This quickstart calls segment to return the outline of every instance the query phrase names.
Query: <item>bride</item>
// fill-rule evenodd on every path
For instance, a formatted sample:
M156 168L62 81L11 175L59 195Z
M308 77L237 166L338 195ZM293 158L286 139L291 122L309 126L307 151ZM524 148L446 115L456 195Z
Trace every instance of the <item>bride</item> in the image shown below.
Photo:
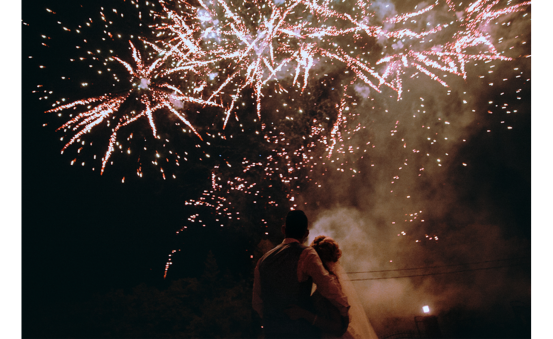
M323 297L316 291L312 294L312 299L316 314L297 306L293 306L287 309L286 312L290 318L295 319L301 318L305 319L317 327L321 329L323 338L358 339L377 339L376 334L371 326L360 302L354 287L338 260L342 254L336 241L329 237L322 235L316 237L311 245L317 252L326 269L332 274L336 276L340 284L342 291L347 298L350 305L349 314L349 324L342 319L338 311L328 300Z

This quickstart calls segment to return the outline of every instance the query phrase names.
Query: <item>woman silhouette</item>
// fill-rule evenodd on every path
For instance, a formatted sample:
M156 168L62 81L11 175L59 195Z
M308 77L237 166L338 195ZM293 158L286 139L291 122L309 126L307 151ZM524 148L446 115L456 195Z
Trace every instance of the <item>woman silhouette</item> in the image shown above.
M350 305L349 314L349 322L341 317L337 309L325 298L316 291L311 295L313 303L316 310L316 314L294 305L288 308L286 312L290 318L295 319L303 318L322 330L324 338L357 339L377 339L376 334L371 326L360 302L354 287L343 268L339 262L342 253L337 242L333 238L322 235L316 237L311 244L318 254L325 267L329 272L337 277L343 292L347 298Z

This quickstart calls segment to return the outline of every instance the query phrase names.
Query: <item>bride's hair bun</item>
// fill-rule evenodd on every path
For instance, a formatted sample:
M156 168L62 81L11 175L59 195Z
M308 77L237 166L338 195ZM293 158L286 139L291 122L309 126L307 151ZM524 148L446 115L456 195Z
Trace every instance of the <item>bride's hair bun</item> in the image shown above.
M336 262L340 258L342 253L337 242L333 239L324 235L316 236L310 246L315 249L322 261L331 262Z

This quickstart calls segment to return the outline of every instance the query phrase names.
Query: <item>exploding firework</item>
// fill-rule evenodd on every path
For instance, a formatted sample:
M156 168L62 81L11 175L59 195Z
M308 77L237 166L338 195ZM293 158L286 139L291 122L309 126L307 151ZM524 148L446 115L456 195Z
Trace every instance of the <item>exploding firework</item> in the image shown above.
M128 71L133 88L127 93L115 96L109 94L59 106L46 112L57 112L94 102L101 102L97 107L80 114L59 128L76 132L63 150L111 116L120 111L121 105L131 94L138 94L142 106L139 111L124 112L113 129L106 152L102 159L102 174L114 148L118 130L142 118L147 118L154 137L157 137L154 116L164 119L163 115L174 115L202 140L201 136L180 109L184 102L197 104L224 107L223 129L227 126L230 116L237 111L236 105L246 88L251 88L255 94L257 116L261 120L261 103L264 90L274 82L293 77L292 87L300 87L303 93L310 79L309 71L323 58L341 63L354 74L351 84L359 80L380 93L383 85L397 92L398 100L403 92L402 78L408 75L407 69L412 68L447 87L447 83L428 68L466 78L465 64L474 60L513 60L500 54L482 28L493 19L525 9L529 2L496 9L497 1L478 1L465 9L459 17L451 2L440 2L413 12L384 18L379 26L369 3L359 1L351 9L328 2L302 1L287 1L277 4L271 1L247 3L220 0L203 2L197 7L184 3L159 1L163 11L155 14L157 21L152 27L155 38L151 41L141 38L145 45L154 49L148 55L150 65L146 67L144 58L130 41L134 66L118 57L112 57ZM447 23L439 23L420 32L407 28L396 28L438 9L442 5L458 19ZM364 39L377 40L401 52L381 57L385 52L375 58L365 44L356 41ZM189 81L172 81L170 74L186 79L191 74L195 74L199 85L191 90ZM331 139L336 133L336 127L330 131Z
M196 212L203 209L213 216L211 222L223 226L244 220L238 201L264 210L272 208L298 208L306 205L305 192L320 188L336 173L354 179L366 175L364 161L375 167L374 148L386 142L377 137L379 127L391 137L402 135L403 119L387 113L401 109L418 119L425 133L432 127L434 134L412 133L418 139L404 137L398 142L402 151L389 156L400 171L409 164L415 164L417 178L429 171L428 160L431 154L425 142L435 145L450 125L449 119L428 117L423 88L442 87L445 97L470 78L470 70L482 65L494 66L501 62L516 62L527 57L508 46L492 31L493 25L510 26L512 17L529 10L530 2L478 0L470 4L439 1L398 13L393 4L365 1L271 1L199 0L195 4L179 1L139 4L136 0L129 3L147 8L138 12L138 20L148 31L137 37L129 37L128 50L104 58L111 71L121 70L123 75L114 74L113 92L97 87L98 95L68 103L56 102L48 113L78 112L58 129L70 134L61 151L66 153L71 146L79 145L78 153L85 145L84 137L92 138L104 127L109 133L100 166L102 174L118 152L139 154L137 175L141 176L148 156L138 152L155 151L151 161L165 179L170 170L186 161L193 167L201 160L210 173L209 184L199 198L185 202L194 211L179 233L192 224L208 225L207 219ZM185 146L162 151L148 143L175 144L176 133L190 135ZM401 175L392 173L389 193L411 198L408 189L397 185ZM257 215L251 223L262 225L261 233L268 235L273 221ZM116 35L108 27L111 22L102 7L101 17L106 26L105 36L114 42ZM432 160L441 167L449 153L441 150ZM131 140L139 135L144 142L133 147ZM413 207L409 214L423 213ZM198 159L190 157L195 148Z

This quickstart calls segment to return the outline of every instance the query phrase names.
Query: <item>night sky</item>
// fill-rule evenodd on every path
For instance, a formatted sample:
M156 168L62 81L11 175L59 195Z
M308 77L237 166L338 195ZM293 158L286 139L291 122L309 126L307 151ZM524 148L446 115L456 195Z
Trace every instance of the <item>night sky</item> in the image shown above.
M59 99L75 100L129 90L128 73L117 61L102 65L110 50L123 60L132 61L128 40L139 46L138 36L152 38L145 19L139 21L130 2L115 1L23 0L22 7L21 165L22 279L23 333L33 338L49 313L63 313L67 305L76 305L114 289L128 289L143 283L162 289L179 278L201 276L209 250L214 254L220 269L250 281L261 244L267 239L276 245L282 238L278 231L287 210L294 206L305 210L311 222L311 235L326 234L336 238L344 250L343 264L347 271L368 271L459 264L508 259L506 268L424 277L359 281L356 285L368 316L380 337L391 333L392 319L411 318L427 303L431 305L447 330L455 331L455 320L474 322L473 333L497 330L497 338L509 331L506 319L514 318L510 303L517 301L530 308L531 200L531 103L530 66L530 9L502 19L488 31L497 47L516 60L468 63L466 80L452 74L442 78L450 85L446 88L421 73L410 78L411 69L404 78L402 100L391 89L378 93L358 80L346 90L347 98L339 91L354 78L339 62L316 61L304 94L294 88L290 75L269 86L262 101L261 121L257 121L254 92L246 90L244 104L222 129L223 111L190 104L182 109L204 140L175 128L176 119L158 120L160 140L153 140L147 120L135 123L117 137L130 153L115 152L102 176L100 159L107 149L110 132L104 125L83 136L87 144L80 152L77 144L60 153L71 134L55 130L69 119L67 115L43 114ZM327 143L342 99L355 114L339 126L343 152L336 146L332 160L320 138L325 134ZM300 178L289 185L277 177L299 162L293 151L309 146L304 137L313 138L312 155L320 158L289 171ZM215 196L224 197L223 206L234 213L232 220L213 213L214 209L186 205L203 197L209 202ZM350 44L380 54L403 48L389 42L362 39ZM228 180L239 177L258 186L249 193L229 188ZM395 2L395 13L411 12L418 1ZM393 15L389 1L375 1L378 15ZM325 133L312 137L313 118L324 123ZM265 141L284 131L287 143L275 141L275 147ZM162 154L162 166L151 163L152 149ZM257 162L274 172L242 169ZM443 21L444 10L425 18L428 22ZM207 195L215 178L219 177L217 194ZM168 255L176 250L171 266L164 280ZM495 266L491 264L460 266L469 270ZM131 102L120 111L137 109L140 104ZM99 12L114 22L105 28ZM104 29L124 37L108 39ZM366 274L354 276L361 279L387 276ZM125 140L131 131L135 136L132 141ZM307 107L299 114L296 106ZM111 74L118 74L119 82Z

